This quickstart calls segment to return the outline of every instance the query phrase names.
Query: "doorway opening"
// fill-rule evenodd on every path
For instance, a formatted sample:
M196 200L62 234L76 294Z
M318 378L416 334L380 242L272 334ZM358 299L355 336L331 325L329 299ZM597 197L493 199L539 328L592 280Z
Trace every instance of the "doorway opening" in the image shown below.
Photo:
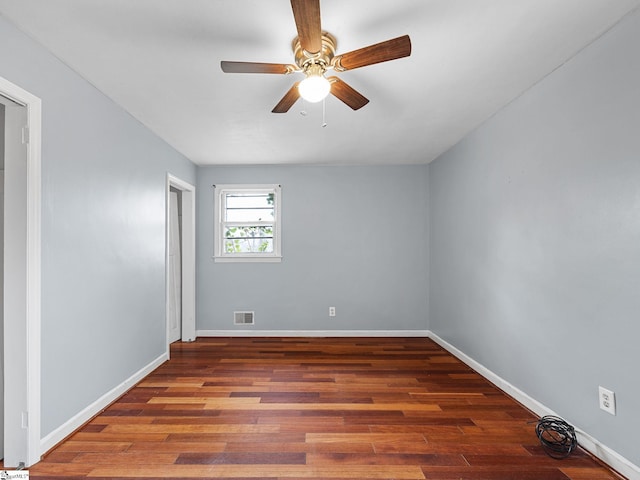
M2 431L5 467L29 466L39 461L41 452L40 437L40 394L41 390L40 373L40 320L41 304L40 287L41 269L40 242L41 220L41 176L40 172L41 100L0 76L0 100L4 111L2 128L4 165L3 214L3 247L4 253L2 269L3 278L2 327L2 384L4 391L2 411L3 426Z
M170 344L178 340L191 342L196 339L195 320L195 187L188 183L168 173L166 187L166 311L167 335L167 355L170 356Z

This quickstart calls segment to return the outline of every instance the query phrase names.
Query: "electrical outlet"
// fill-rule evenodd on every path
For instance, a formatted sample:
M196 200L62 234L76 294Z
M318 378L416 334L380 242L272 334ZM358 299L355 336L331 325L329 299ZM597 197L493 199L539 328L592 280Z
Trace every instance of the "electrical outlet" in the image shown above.
M599 386L599 405L601 409L613 415L616 415L615 394L614 392Z
M329 307L329 316L331 317L335 317L336 315L336 308L334 306L330 306L332 307Z

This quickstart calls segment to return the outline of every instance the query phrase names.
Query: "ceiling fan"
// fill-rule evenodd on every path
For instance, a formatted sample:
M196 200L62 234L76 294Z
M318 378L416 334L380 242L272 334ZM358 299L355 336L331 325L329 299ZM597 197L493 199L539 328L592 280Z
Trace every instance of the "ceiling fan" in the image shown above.
M306 78L294 84L274 108L273 113L286 113L300 97L311 102L321 101L330 93L356 111L370 101L336 76L324 77L328 69L340 72L409 56L411 52L410 37L406 35L339 55L335 55L336 41L334 36L321 29L320 9L319 0L290 0L298 35L292 42L295 64L287 64L221 61L221 69L226 73L244 73L289 74L296 72L303 72Z

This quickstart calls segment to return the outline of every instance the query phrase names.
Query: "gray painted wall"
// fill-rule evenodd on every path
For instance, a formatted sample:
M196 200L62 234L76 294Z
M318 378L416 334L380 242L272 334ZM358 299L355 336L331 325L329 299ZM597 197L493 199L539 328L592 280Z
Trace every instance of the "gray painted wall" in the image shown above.
M42 392L42 436L47 435L97 399L165 352L165 184L167 171L195 184L196 167L41 47L0 17L0 75L42 99Z
M5 404L4 395L4 378L5 374L4 365L5 365L4 358L4 274L0 280L0 457L5 458L4 445L4 430L5 426L4 417L4 408ZM5 148L5 106L0 102L0 184L0 190L2 197L0 200L0 248L2 248L0 255L0 271L4 273L4 170Z
M5 121L5 106L0 103L0 170L4 170L4 155L5 141L4 137Z
M427 166L385 167L333 167L272 166L268 167L206 167L198 170L197 330L243 330L251 327L233 327L233 310L255 310L256 330L361 330L427 330L427 292L428 226L425 214L427 210ZM283 262L268 264L244 263L213 263L213 185L225 183L273 183L282 185L282 236ZM333 319L328 316L328 306L335 306L338 314Z
M430 328L447 341L639 466L638 436L640 428L640 383L638 379L640 320L640 10L636 12L522 96L430 166L431 258ZM598 385L616 391L618 415L613 417L598 408Z

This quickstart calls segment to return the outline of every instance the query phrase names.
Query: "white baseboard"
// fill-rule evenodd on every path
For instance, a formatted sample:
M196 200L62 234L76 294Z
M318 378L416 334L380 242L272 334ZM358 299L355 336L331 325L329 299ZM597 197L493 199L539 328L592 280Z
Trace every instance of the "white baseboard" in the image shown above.
M41 439L40 448L41 453L44 454L70 435L113 402L126 393L129 389L148 375L169 358L166 352L159 357L144 367L120 384L105 394L48 435Z
M197 337L427 337L430 331L426 330L198 330L196 333Z
M429 330L428 336L450 353L469 366L516 400L541 417L547 415L559 415L524 392L519 389L435 334ZM640 468L619 454L580 429L575 428L577 440L580 446L621 474L631 480L640 480Z

